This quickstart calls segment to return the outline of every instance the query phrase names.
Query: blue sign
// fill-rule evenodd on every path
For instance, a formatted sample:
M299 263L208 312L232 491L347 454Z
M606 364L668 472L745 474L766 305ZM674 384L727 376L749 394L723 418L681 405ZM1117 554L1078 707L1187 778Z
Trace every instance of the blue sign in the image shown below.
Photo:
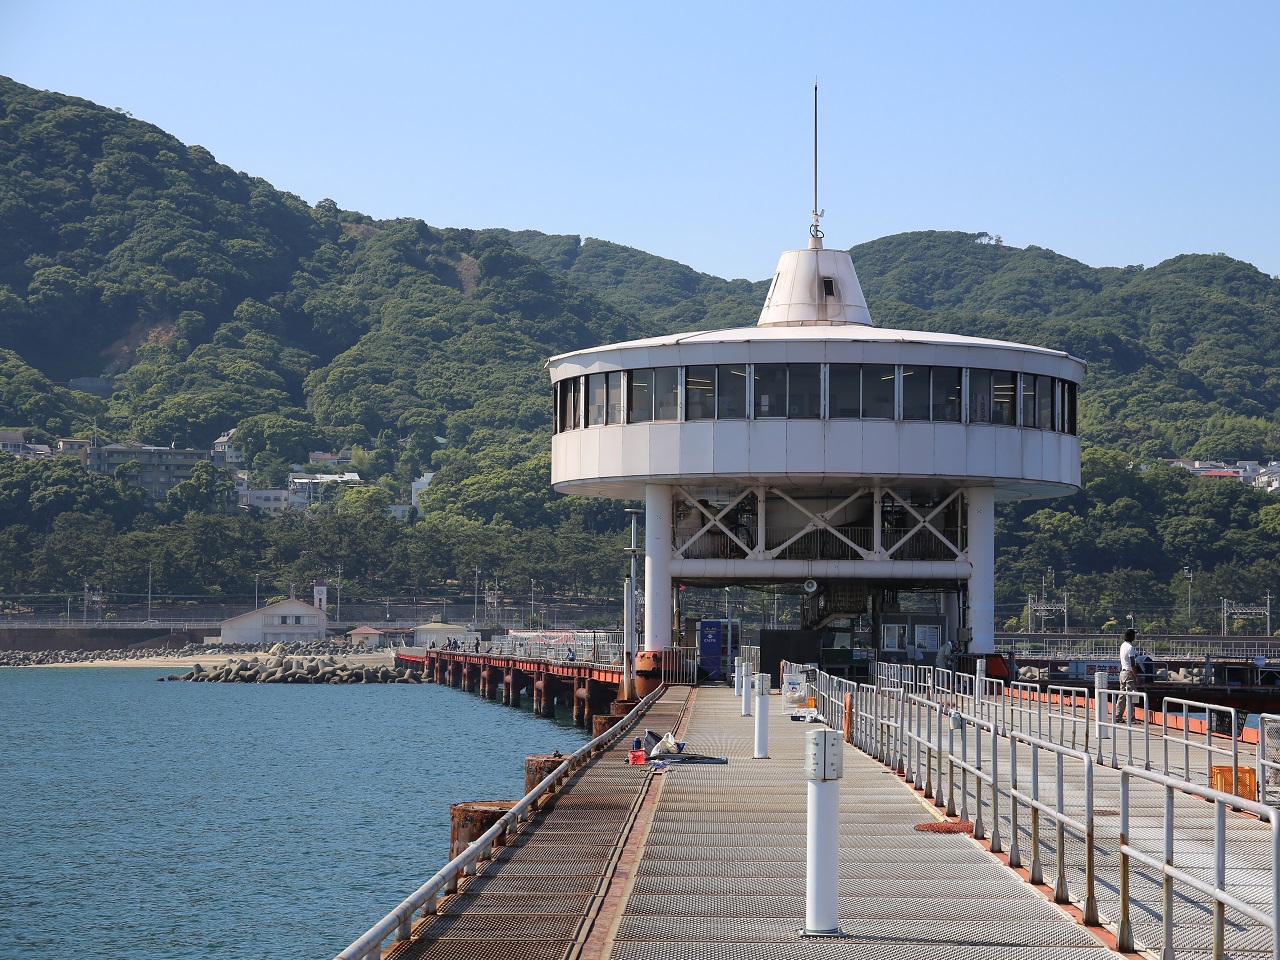
M717 680L722 679L721 667L723 650L723 636L725 632L725 624L718 620L704 620L699 622L698 628L700 667L709 680Z

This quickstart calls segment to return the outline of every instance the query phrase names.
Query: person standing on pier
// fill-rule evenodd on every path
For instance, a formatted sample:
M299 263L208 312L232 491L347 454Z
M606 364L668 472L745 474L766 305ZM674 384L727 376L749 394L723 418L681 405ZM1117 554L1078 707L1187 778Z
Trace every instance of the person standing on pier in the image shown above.
M1136 689L1135 672L1135 652L1134 643L1137 634L1133 628L1129 628L1125 632L1119 652L1120 664L1119 682L1121 695L1116 702L1116 722L1131 723L1136 713L1136 703L1133 694Z

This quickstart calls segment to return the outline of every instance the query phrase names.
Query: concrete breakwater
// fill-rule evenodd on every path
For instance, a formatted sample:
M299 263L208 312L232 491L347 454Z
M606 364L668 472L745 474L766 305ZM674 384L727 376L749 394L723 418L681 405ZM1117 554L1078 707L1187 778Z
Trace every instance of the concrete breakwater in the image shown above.
M328 657L297 657L276 655L262 659L256 656L247 660L237 658L229 659L223 666L206 668L196 664L189 673L180 676L171 674L166 679L201 682L339 684L366 683L424 683L422 674L416 670L385 665L373 666L349 663Z
M260 644L220 644L216 646L200 643L190 643L181 647L171 648L160 648L149 646L107 649L0 650L0 667L46 666L79 664L124 663L135 661L208 659L211 653L228 656L238 654L250 655L263 652ZM295 641L277 645L270 650L270 655L329 657L348 656L362 649L349 644L318 641Z

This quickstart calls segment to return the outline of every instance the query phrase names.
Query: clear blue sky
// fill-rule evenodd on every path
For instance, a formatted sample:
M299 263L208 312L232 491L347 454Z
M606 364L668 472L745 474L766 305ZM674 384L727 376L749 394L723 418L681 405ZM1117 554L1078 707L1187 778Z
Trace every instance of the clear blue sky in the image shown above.
M781 250L805 243L811 199L811 99L815 76L821 85L820 201L829 245L845 246L910 229L989 231L1015 246L1040 245L1095 265L1154 264L1177 253L1221 251L1280 275L1280 178L1277 53L1280 5L1274 2L879 3L635 2L342 3L0 0L0 72L21 82L120 107L311 203L324 198L380 218L414 216L438 226L502 227L597 237L637 247L724 277L768 278Z

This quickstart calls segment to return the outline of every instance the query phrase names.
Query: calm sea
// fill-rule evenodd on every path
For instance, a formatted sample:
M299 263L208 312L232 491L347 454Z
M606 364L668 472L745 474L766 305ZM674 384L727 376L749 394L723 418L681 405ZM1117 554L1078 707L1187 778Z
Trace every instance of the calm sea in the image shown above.
M450 802L475 799L515 799L523 793L523 760L528 753L574 750L586 737L575 729L438 685L269 686L154 682L168 670L129 668L0 669L0 957L79 954L115 960L330 958L447 862Z

